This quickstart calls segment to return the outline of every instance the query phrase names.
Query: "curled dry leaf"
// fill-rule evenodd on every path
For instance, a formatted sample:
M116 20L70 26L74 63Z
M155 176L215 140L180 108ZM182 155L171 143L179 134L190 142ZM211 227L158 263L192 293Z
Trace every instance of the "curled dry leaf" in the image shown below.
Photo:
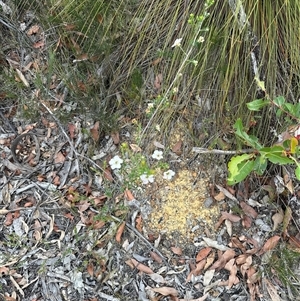
M136 269L138 269L138 270L147 274L152 274L155 273L151 270L153 269L151 269L145 265L139 262L134 259L131 259L131 261Z
M220 191L221 192L223 192L225 196L234 201L237 201L236 197L226 189L220 186L221 185L216 185L217 187Z
M111 136L115 145L119 144L120 142L119 133L117 132L115 132L111 134Z
M229 278L228 281L228 286L230 289L233 285L238 283L239 281L238 277L236 275L238 270L236 264L235 265L235 260L234 258L230 260L226 263L226 264L224 268L228 271L230 272Z
M126 225L125 220L119 227L116 234L116 240L119 244L121 241L121 237L124 231L125 225Z
M152 273L154 274L150 274L149 277L154 281L157 283L164 283L166 282L164 278L160 275L156 273Z
M126 189L124 193L127 200L129 201L133 201L135 199L131 191L127 189Z
M100 136L99 130L100 124L98 120L90 130L90 132L92 139L96 142L98 141Z
M204 268L206 263L206 259L203 259L203 260L197 263L195 268L191 271L187 277L187 282L191 281L192 277L192 276L196 276L200 275Z
M217 195L214 196L214 198L216 201L220 201L225 199L226 196L225 195L221 190Z
M182 151L181 148L182 150L182 140L179 140L179 141L175 143L175 144L172 148L172 152L173 152L177 155L181 155Z

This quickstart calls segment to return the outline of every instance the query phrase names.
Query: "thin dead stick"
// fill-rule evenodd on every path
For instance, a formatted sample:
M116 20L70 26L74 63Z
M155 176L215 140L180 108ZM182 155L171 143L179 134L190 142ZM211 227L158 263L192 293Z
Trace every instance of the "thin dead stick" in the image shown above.
M226 150L210 149L198 147L193 147L192 151L196 153L203 154L219 154L230 155L250 153L255 152L255 150L253 149L244 149L236 151L232 150Z

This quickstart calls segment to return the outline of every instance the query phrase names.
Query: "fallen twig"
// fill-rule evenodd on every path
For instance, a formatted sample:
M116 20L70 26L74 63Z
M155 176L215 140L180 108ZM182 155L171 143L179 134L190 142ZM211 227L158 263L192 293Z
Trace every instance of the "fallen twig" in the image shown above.
M244 149L235 151L233 150L226 150L210 149L198 147L193 147L192 151L196 153L207 154L223 154L227 155L236 154L251 153L256 151L253 149Z

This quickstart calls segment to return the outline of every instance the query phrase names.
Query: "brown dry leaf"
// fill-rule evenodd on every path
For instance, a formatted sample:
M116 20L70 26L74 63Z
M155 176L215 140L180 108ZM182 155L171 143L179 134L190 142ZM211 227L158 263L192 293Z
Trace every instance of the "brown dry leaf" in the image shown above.
M132 269L136 268L135 267L135 266L131 260L131 259L127 260L124 262Z
M152 291L153 289L153 291L158 293L164 296L178 296L178 291L175 289L171 287L159 287L157 288L151 288Z
M154 84L154 88L157 90L160 90L163 79L163 75L161 73L155 76Z
M292 218L292 211L290 207L288 206L287 205L285 212L283 222L283 238L285 238L288 234L287 229Z
M283 169L283 177L284 183L286 187L292 195L293 193L294 195L294 190L293 183L291 179L290 175L286 169Z
M69 212L67 213L65 213L64 216L65 217L71 220L72 222L74 218L74 216Z
M242 221L243 228L244 227L248 229L250 228L252 224L252 220L251 217L250 217L246 215L244 215Z
M211 247L208 247L201 249L198 253L196 257L196 262L198 262L202 260L208 256L212 249Z
M272 237L267 240L262 249L263 253L260 253L260 255L266 252L275 248L281 237L277 235L276 235Z
M100 124L98 120L90 130L91 135L92 139L96 142L98 142L100 135L99 130Z
M251 255L247 257L245 261L245 263L240 266L240 271L243 276L244 277L248 270L248 268L249 270L252 264L252 257Z
M151 258L157 262L160 263L162 263L163 260L162 259L158 254L152 251L150 253Z
M221 190L217 195L214 196L214 198L216 201L220 201L224 200L226 196L225 195Z
M235 251L231 249L227 249L222 255L221 258L220 258L209 268L211 269L215 269L219 270L223 268L229 260L233 259L235 255Z
M236 197L226 189L220 186L221 185L216 185L216 186L220 191L224 193L225 196L232 200L237 201Z
M124 193L127 200L129 201L133 201L135 198L130 190L126 189Z
M75 137L75 135L76 129L77 129L75 125L71 123L69 123L68 126L69 134L72 141Z
M142 149L136 144L129 144L130 147L134 153L137 153L142 151Z
M240 206L245 214L255 219L256 218L258 214L254 209L254 208L250 206L243 201L241 201L240 204Z
M200 275L204 268L206 263L206 259L203 259L203 260L197 263L195 268L193 268L187 277L186 282L187 282L191 281L192 277L192 276L196 276Z
M87 266L87 270L88 274L92 277L94 276L94 265L91 263L90 262Z
M295 248L299 249L298 251L300 254L300 241L297 237L293 236L290 236L288 241L291 246Z
M114 180L111 173L109 168L107 168L105 169L103 174L106 179L111 182L115 181Z
M101 220L93 222L92 228L95 229L101 229L105 224L105 222L103 221L99 221Z
M173 152L177 155L179 156L180 154L181 156L182 150L181 151L182 146L182 142L183 144L182 140L179 140L179 141L175 143L175 144L172 148L172 152Z
M9 212L6 216L4 223L4 225L8 226L12 224L14 219L14 216L12 212Z
M147 274L152 274L155 273L151 270L153 269L151 269L145 265L139 262L132 258L131 261L136 269L138 269L138 270Z
M171 247L172 252L177 255L180 256L182 255L182 249L179 247Z
M54 159L54 163L56 164L63 163L65 160L65 156L61 153L63 152L59 152L55 154Z
M111 136L115 145L119 144L120 143L120 139L119 134L118 132L114 132L110 134L112 135Z
M158 59L154 59L152 62L152 65L155 66L159 64L162 60L162 58L156 58Z
M231 260L227 262L224 268L231 273L230 274L228 281L228 287L230 288L235 284L239 283L239 280L237 276L236 275L238 270L236 265L235 263L235 259L231 259Z
M272 216L273 224L274 222L273 227L273 231L275 231L279 225L283 222L284 216L283 211L281 208L280 211Z
M126 221L122 222L117 231L116 236L116 240L119 244L121 241L121 237L124 231L126 223L124 222Z
M230 247L237 248L238 248L243 252L247 251L246 250L246 249L242 242L236 237L232 237L231 240Z
M210 253L206 259L206 263L204 267L204 270L208 269L213 263L215 260L215 253L213 252L211 253Z
M81 203L77 206L80 212L83 212L87 210L91 205L88 201L84 201L86 202Z
M23 83L26 87L30 87L30 85L27 80L23 74L20 70L16 68L16 71L19 78Z
M242 218L238 216L227 212L222 212L222 216L226 219L232 222L239 222L241 219Z

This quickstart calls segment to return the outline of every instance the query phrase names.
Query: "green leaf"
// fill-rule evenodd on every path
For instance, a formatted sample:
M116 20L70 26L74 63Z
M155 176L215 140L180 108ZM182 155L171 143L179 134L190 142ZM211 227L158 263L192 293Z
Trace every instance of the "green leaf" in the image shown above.
M284 107L288 112L294 116L296 116L297 113L296 106L290 103L286 103L285 102Z
M285 98L282 96L278 96L280 97L276 97L273 101L277 106L282 107L282 106L285 102Z
M252 135L248 135L244 130L244 128L242 122L240 118L238 118L234 125L234 127L236 130L236 135L240 137L245 141L247 145L249 145L255 149L259 150L263 146L258 142L258 138Z
M228 182L229 185L232 185L241 181L253 170L254 162L254 161L250 160L253 158L254 154L245 154L237 156L231 158L230 162L228 164L229 175ZM252 166L247 163L249 162L253 162ZM248 169L250 168L251 170Z
M231 173L227 181L228 185L233 185L242 181L253 171L254 163L254 161L252 160L248 160L246 161L241 162L243 163L238 164L238 172L237 172L234 177Z
M254 170L258 173L256 174L263 175L267 167L267 162L266 158L262 156L258 156L254 162L253 170Z
M299 166L295 169L295 173L297 180L300 180L300 167Z
M278 151L273 151L265 155L268 160L274 164L284 165L287 164L292 164L293 162L293 160L287 157L284 151L278 149Z
M256 100L255 100L251 102L247 103L247 106L249 110L254 111L258 111L264 107L270 104L270 102L271 101L262 99L258 99Z

